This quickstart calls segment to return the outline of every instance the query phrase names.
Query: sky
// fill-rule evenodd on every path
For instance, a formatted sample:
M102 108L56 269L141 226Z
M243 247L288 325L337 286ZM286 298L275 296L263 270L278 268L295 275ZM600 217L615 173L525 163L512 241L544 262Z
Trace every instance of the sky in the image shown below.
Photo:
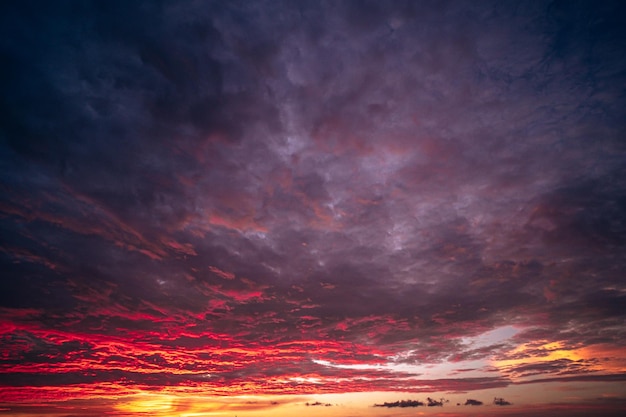
M0 13L0 416L309 417L497 416L618 416L626 407L626 4L622 1L280 1L19 1L2 1Z

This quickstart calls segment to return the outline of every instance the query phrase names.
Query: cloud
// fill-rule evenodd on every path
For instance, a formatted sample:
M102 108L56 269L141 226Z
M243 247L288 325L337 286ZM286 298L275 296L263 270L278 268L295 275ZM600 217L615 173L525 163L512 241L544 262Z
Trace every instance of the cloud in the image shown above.
M0 364L0 376L7 400L28 398L29 386L81 397L77 385L94 394L164 388L224 394L227 386L239 393L324 393L354 391L460 392L543 382L621 382L623 365L625 203L624 98L614 86L624 85L623 6L615 3L501 5L494 1L475 5L356 2L291 4L283 1L113 3L18 3L1 5L0 134L0 264L0 338L7 351ZM492 330L512 325L517 333L495 340Z
M443 406L444 403L449 401L442 398L439 400L433 399L429 397L427 399L427 406L431 407L436 406Z
M543 382L593 382L591 381L599 382L603 381L608 382L615 382L622 381L626 379L626 374L620 373L616 374L604 374L598 375L590 374L573 376L553 377L531 380L520 382L518 384L529 384Z
M402 408L409 407L413 407L424 406L424 403L418 400L399 400L401 401L391 402L393 403L387 402L382 403L384 404L375 404L374 407L380 407L393 408L398 407Z
M494 406L495 405L502 406L507 406L512 405L511 403L507 401L503 398L495 397L493 401Z
M317 401L316 402L310 403L308 402L304 404L307 406L322 406L329 407L334 405L330 403L324 403Z

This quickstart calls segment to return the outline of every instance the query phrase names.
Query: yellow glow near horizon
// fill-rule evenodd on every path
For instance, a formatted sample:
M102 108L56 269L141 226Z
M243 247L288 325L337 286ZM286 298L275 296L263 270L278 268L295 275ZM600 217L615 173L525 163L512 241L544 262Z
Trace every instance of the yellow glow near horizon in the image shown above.
M260 395L253 396L249 395L237 396L206 396L192 395L182 392L168 394L162 393L148 393L127 397L115 404L114 409L127 415L132 416L179 417L224 416L231 417L235 415L247 416L264 415L271 409L272 415L287 415L283 407L296 404L304 405L305 401L310 400L305 397L297 396Z
M143 394L136 397L131 398L124 402L115 406L115 408L121 411L132 413L147 413L173 411L174 407L173 404L176 396L155 394Z

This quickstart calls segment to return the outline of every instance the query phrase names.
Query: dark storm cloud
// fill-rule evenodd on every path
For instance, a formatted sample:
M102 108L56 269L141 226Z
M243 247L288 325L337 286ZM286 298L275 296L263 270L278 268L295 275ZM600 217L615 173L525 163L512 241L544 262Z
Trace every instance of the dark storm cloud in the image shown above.
M459 2L184 2L30 2L3 4L0 20L0 89L0 217L2 277L0 288L4 339L15 356L3 359L2 372L8 382L15 360L35 366L47 358L56 363L96 357L113 369L100 371L94 379L116 380L132 367L168 370L171 374L155 373L149 383L179 384L176 368L198 373L207 363L223 385L283 375L355 379L352 389L366 389L368 372L324 367L311 360L373 364L386 360L411 364L489 359L515 347L509 343L468 344L467 339L508 324L523 328L513 339L520 344L550 338L572 348L602 344L623 347L626 199L625 99L624 6L616 2L463 3ZM507 375L585 374L593 363L559 360L510 368ZM508 379L469 380L426 382L423 389L467 390L508 385ZM254 362L252 353L218 350L251 345L255 350L299 342L295 350L281 349L271 366ZM118 338L140 341L137 354L118 351L131 346ZM19 374L16 380L42 384L46 378ZM401 372L394 387L414 389ZM243 369L220 368L220 360L241 363ZM178 346L191 350L189 356L169 356ZM72 370L65 378L87 382ZM380 381L392 380L392 373L379 372ZM340 348L329 347L325 341L338 341ZM297 390L298 379L284 385Z

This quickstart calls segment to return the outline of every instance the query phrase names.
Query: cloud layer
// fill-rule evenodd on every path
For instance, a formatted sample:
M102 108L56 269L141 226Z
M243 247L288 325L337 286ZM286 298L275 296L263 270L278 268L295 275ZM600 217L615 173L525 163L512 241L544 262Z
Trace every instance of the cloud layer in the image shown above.
M459 392L547 381L623 381L625 377L626 197L624 6L618 2L463 3L459 2L109 2L27 2L1 6L0 181L1 278L0 283L0 402L27 401L36 387L41 398L130 394L159 389L182 392L294 394L357 391ZM419 367L452 367L435 375ZM515 329L498 339L497 331Z

